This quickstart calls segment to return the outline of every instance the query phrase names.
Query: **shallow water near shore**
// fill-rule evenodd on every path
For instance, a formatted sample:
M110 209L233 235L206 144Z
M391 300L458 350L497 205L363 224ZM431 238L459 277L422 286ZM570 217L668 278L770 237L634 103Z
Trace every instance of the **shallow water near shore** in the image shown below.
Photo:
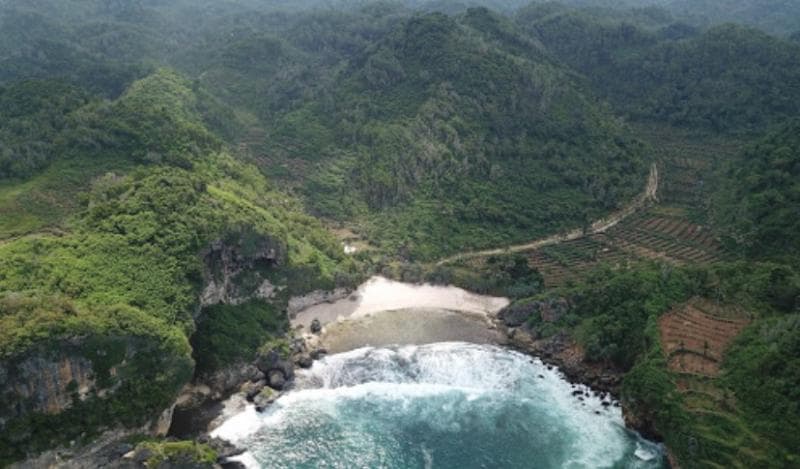
M319 340L321 345L330 353L340 353L368 346L379 347L399 344L410 345L421 345L439 342L457 341L481 344L501 344L506 342L505 336L498 331L485 316L438 309L422 308L412 308L375 313L357 320L343 320L327 325Z
M528 356L492 345L449 342L415 346L364 348L326 357L298 375L295 387L261 415L251 407L226 422L213 433L248 450L239 460L251 467L280 468L356 467L383 468L602 468L664 468L662 448L625 429L620 409L590 394L588 388L569 384L557 371ZM577 396L577 389L587 394Z

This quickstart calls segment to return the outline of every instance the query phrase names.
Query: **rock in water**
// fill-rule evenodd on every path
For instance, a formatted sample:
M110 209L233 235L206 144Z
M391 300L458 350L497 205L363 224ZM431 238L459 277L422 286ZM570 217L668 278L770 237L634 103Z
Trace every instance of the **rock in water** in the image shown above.
M257 368L269 377L270 372L277 370L281 371L285 380L290 380L294 378L294 367L291 362L283 358L279 352L275 350L271 350L265 354L259 356L256 360L255 364Z
M313 361L310 356L306 355L300 355L296 360L296 364L300 367L306 369L311 368L312 364L313 366Z

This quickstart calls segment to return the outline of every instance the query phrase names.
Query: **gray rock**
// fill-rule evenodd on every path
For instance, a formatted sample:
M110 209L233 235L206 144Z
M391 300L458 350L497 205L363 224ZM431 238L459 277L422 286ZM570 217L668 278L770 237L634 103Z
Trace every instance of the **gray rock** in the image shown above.
M212 438L207 441L200 443L205 443L217 453L218 461L222 462L228 458L239 455L245 452L246 450L238 447L227 441L219 438Z
M261 391L267 383L265 379L254 383L247 383L243 386L242 391L245 395L248 401L252 401L255 396L261 392Z
M259 355L255 364L258 369L264 373L269 378L270 371L279 370L283 373L285 380L290 380L294 378L294 367L292 363L284 358L275 350L271 350L265 354Z
M304 339L296 338L291 341L289 348L291 354L298 354L306 352L306 344Z
M310 325L310 329L311 333L315 334L319 334L322 330L322 326L319 320L315 318L316 319L313 319Z
M519 327L526 323L536 310L529 302L525 304L513 304L505 308L498 313L498 316L507 327Z
M274 402L281 394L280 392L276 391L269 387L264 387L253 399L253 403L258 411L263 411L263 409Z
M132 461L138 464L144 465L148 460L154 456L153 451L147 448L142 447L138 447L133 454Z
M268 385L272 388L278 390L283 390L286 385L286 378L284 374L281 370L275 370L269 371L268 376Z
M220 463L220 465L223 469L247 469L247 466L246 466L242 463L238 461L227 461Z

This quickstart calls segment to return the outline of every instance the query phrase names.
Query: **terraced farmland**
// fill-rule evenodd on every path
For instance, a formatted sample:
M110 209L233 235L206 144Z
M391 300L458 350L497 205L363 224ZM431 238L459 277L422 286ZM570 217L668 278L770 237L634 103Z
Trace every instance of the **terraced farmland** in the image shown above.
M608 264L614 267L621 267L636 259L656 259L675 264L696 263L710 263L724 260L727 255L709 228L693 223L684 218L662 215L658 210L662 207L653 207L644 213L631 218L605 232L551 246L544 247L529 253L530 264L542 272L547 287L557 287L562 286L577 278L584 272L601 263Z
M659 318L661 346L668 360L669 369L674 373L676 387L682 396L684 410L690 414L695 434L692 446L696 460L701 467L737 468L767 467L771 461L764 455L769 453L770 444L744 423L734 393L726 388L718 378L725 352L731 343L750 322L748 314L740 309L729 305L721 306L704 299L694 299Z
M542 272L547 287L557 287L568 284L599 263L607 263L613 266L623 266L636 259L655 259L674 264L698 264L722 261L730 257L718 241L711 227L707 225L709 206L713 189L715 169L722 160L739 151L742 143L734 141L721 142L694 137L674 130L661 128L640 129L642 138L649 140L659 162L658 202L602 233L529 252L530 263Z
M702 225L695 224L684 218L659 214L657 210L651 210L646 213L631 219L609 230L606 234L612 244L639 257L662 259L674 263L710 263L725 259L725 253L710 229Z
M660 318L659 323L662 348L667 356L670 369L675 372L710 377L717 376L725 351L736 336L749 324L750 320L745 313L734 308L723 309L705 300L694 299Z
M529 262L544 276L546 288L554 288L567 285L572 281L576 280L583 272L600 263L621 267L630 262L631 257L628 253L617 248L610 244L602 234L591 236L539 249L528 254Z

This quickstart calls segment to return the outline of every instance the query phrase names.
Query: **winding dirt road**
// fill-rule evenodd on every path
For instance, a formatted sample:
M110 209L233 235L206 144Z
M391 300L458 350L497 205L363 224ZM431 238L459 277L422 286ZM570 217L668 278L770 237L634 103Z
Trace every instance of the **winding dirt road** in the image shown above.
M527 243L499 248L461 253L440 260L435 264L439 266L458 261L489 256L530 251L546 246L574 240L595 234L603 233L638 211L651 201L657 201L657 196L659 185L659 174L657 166L655 162L651 166L646 189L625 207L607 216L592 223L588 230L577 229L564 233L557 234L535 240Z

